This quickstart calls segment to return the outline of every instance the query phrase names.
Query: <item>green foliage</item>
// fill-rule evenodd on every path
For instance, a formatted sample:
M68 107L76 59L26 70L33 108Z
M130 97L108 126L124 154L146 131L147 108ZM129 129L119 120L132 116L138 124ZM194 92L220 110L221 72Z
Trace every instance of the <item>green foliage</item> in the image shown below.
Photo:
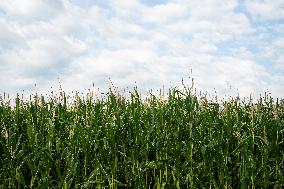
M136 90L131 92L129 98L120 95L110 90L105 98L96 98L91 93L82 98L77 94L71 97L62 92L57 96L53 95L47 98L36 95L26 101L17 97L14 107L1 96L0 105L0 188L284 188L284 101L265 96L256 102L250 101L244 102L237 98L222 102L214 103L203 97L199 98L189 92L190 90L178 90L174 88L169 90L168 97L149 95L144 101Z

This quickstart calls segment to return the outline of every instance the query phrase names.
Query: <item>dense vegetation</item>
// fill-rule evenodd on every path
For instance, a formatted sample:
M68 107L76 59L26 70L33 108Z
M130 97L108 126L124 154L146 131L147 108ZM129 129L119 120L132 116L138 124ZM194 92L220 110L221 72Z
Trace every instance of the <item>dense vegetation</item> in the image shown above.
M249 100L243 101L237 98L222 102L214 103L204 97L200 98L192 95L188 89L180 90L174 88L169 90L166 99L158 95L150 95L142 100L137 90L133 90L128 98L111 91L103 98L88 94L84 97L74 94L72 98L63 92L47 97L36 95L27 100L17 97L13 106L3 95L0 102L0 188L174 188L284 188L284 101L265 96L255 101Z

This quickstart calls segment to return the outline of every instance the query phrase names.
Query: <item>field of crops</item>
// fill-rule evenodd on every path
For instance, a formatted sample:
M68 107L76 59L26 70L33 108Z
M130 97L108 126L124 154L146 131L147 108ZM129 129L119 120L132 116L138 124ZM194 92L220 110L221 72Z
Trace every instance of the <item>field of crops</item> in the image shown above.
M254 101L250 100L243 101L237 97L230 100L217 103L191 94L188 89L180 90L171 88L165 97L157 95L150 95L142 99L137 90L132 90L128 98L110 90L104 98L95 96L90 93L83 97L75 94L70 97L63 92L46 97L35 95L28 100L24 100L20 97L9 103L6 97L0 96L0 188L284 188L284 100L265 96Z

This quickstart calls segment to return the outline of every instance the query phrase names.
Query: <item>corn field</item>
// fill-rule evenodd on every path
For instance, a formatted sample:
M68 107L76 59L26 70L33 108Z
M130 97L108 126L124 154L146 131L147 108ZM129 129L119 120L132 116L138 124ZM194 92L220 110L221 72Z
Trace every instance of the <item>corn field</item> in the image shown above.
M269 188L284 188L284 100L271 98L267 95L256 100L242 100L237 97L226 101L214 102L204 97L200 98L185 89L170 88L166 97L149 94L146 98L142 98L137 89L130 91L127 97L111 90L103 98L90 93L83 96L77 94L69 95L62 92L47 97L35 94L27 100L19 96L14 101L2 95L0 101L0 188L122 188Z

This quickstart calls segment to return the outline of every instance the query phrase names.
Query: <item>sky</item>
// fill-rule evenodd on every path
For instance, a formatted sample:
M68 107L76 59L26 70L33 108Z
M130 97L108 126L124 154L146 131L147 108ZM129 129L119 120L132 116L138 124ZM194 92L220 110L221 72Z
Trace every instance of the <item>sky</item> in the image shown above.
M233 95L247 96L251 95L256 96L265 92L269 92L276 97L283 97L284 91L284 0L132 0L0 0L0 94L6 92L12 94L25 92L30 93L38 92L45 93L60 86L67 91L84 91L90 88L105 90L111 85L124 89L130 89L135 86L142 91L155 90L172 86L180 86L183 80L188 85L194 77L195 87L200 91L212 93L216 91L220 96Z

